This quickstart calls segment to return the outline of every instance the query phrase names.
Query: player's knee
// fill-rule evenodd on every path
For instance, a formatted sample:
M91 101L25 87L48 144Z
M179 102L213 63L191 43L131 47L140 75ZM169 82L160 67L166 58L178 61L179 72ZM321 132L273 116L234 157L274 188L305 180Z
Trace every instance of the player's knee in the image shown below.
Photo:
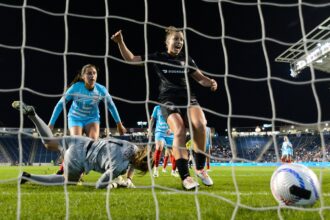
M186 131L185 127L179 127L181 128L177 128L174 132L174 138L181 138L185 139L186 133Z
M200 134L205 134L206 130L205 124L202 122L197 122L193 124L193 129L195 133Z

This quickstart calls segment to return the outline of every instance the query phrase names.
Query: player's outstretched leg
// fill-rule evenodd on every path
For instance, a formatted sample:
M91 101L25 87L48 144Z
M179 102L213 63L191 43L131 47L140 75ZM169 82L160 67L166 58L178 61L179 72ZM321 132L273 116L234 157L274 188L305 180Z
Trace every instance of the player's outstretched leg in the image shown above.
M44 184L59 185L63 185L65 181L65 180L64 176L60 175L53 174L49 175L39 175L31 174L26 172L22 172L21 177L20 175L21 182L19 183L23 184L27 182L28 181L34 182L40 184Z
M38 116L36 112L34 107L30 105L27 105L21 101L15 101L12 103L12 107L17 110L20 111L22 110L23 114L28 116L29 119L33 122L36 127L38 132L42 139L43 143L45 143L48 141L43 139L48 138L53 138L53 136L52 132L45 122Z
M25 115L35 115L35 110L33 106L29 105L27 105L21 101L14 101L12 104L12 106L13 108L18 110L19 112L22 108L22 113Z

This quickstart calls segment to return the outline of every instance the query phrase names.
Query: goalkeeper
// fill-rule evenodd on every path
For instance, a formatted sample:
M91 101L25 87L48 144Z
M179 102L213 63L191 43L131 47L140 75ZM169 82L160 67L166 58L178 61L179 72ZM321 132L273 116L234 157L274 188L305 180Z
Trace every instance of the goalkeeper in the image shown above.
M36 175L23 172L21 178L21 183L25 183L27 180L42 184L57 185L62 185L65 183L72 183L76 184L79 180L82 173L88 174L92 170L103 174L96 183L96 188L104 188L108 186L111 188L115 185L111 184L114 179L123 174L129 169L127 181L121 181L120 184L127 187L134 186L131 180L134 168L146 173L148 170L148 147L139 147L129 142L123 140L112 138L96 140L87 137L79 136L67 136L59 138L54 137L50 129L41 118L37 115L33 106L29 106L19 101L14 101L12 104L13 108L20 110L34 123L43 143L48 150L59 151L64 155L65 166L64 167L64 175Z

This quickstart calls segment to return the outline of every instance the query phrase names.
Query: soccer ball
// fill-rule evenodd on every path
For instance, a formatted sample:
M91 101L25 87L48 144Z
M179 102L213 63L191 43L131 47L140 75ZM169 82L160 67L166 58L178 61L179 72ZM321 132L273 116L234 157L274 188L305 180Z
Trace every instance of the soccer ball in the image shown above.
M316 175L312 170L303 165L299 164L284 164L277 168L273 174L270 181L271 189L272 193L274 197L281 205L298 206L302 206L313 205L319 198L320 194L320 184Z

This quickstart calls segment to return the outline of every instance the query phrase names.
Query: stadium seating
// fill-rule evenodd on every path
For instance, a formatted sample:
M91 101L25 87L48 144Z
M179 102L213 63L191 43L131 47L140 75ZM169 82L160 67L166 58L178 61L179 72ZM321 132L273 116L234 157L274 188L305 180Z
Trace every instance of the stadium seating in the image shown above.
M272 143L267 150L263 149L272 138L271 136L238 136L233 139L236 149L237 157L245 160L254 161L258 158L260 162L276 162L277 160L274 142ZM323 152L320 135L315 134L302 134L300 135L289 135L289 139L293 145L294 151L294 159L297 161L323 161ZM22 151L22 164L44 163L57 162L60 156L58 152L53 152L46 149L39 138L34 137L31 135L21 135ZM8 163L17 164L19 161L20 150L19 149L19 136L16 134L8 134L4 135L0 135L0 163ZM225 136L214 136L212 140L213 146L211 149L212 158L211 162L229 162L232 158L232 154L230 144L228 138ZM123 136L118 136L118 138L130 141L136 143L144 144L148 142L148 139L146 135L125 135ZM325 157L328 161L328 153L330 149L330 134L324 135L325 149ZM279 156L281 153L281 145L283 141L283 136L277 136L276 140ZM5 151L5 155L2 151Z

